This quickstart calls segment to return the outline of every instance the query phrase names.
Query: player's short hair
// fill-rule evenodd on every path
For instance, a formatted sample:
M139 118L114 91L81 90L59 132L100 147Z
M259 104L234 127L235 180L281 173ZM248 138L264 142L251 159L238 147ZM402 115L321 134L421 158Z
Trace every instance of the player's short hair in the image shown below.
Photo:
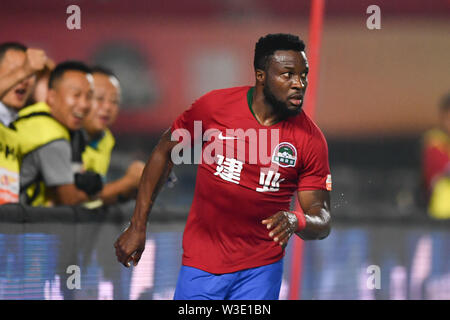
M26 46L21 43L17 42L5 42L0 44L0 62L3 60L4 56L8 50L14 50L19 51L26 52L27 48Z
M446 112L450 111L450 93L449 91L442 99L440 105L440 109L442 112Z
M255 46L254 62L254 66L255 70L258 69L266 70L269 61L274 52L278 50L292 50L300 52L305 50L305 45L303 41L297 36L290 34L279 33L277 34L269 34L259 39Z
M85 63L78 61L66 61L59 64L54 68L50 74L48 86L50 90L54 88L57 81L60 80L67 71L79 71L87 74L91 74L92 72L91 68L86 65Z

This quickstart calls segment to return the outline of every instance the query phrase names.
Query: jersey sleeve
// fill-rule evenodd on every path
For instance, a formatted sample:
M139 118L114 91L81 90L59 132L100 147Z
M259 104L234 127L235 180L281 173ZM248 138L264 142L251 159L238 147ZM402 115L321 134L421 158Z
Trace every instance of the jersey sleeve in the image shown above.
M174 121L171 127L172 140L188 144L190 142L191 146L193 146L195 141L199 141L201 142L205 126L208 121L208 103L207 94L198 99Z
M304 152L302 168L300 170L298 181L298 191L309 190L326 190L331 191L331 177L328 156L328 147L325 138L321 132L317 131L309 140L307 144L304 147L303 152Z

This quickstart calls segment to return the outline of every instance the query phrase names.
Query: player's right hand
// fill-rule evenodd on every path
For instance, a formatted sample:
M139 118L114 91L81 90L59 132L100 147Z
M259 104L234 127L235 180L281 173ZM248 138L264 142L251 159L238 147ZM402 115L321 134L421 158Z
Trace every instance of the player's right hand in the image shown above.
M46 67L48 58L44 50L38 49L29 48L26 52L26 59L24 63L24 67L28 72L33 73L40 71Z
M136 267L145 248L146 233L145 230L135 230L131 224L119 237L116 241L114 245L116 252L117 260L121 263L127 268L131 266L131 262Z

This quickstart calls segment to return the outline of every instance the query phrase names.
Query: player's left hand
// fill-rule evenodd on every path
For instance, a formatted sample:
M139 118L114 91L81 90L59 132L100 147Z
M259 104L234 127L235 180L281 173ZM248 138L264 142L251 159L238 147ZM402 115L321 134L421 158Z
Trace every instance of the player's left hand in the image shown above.
M269 236L283 248L285 248L287 244L289 239L294 233L298 227L298 221L296 216L292 213L285 211L280 211L268 218L262 221L262 224L266 225L269 230Z

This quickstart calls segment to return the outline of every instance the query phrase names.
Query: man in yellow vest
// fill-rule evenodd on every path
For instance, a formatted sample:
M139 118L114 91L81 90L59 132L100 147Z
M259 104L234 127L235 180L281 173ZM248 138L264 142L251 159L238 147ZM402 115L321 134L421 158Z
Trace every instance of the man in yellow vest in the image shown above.
M113 72L100 66L92 67L92 72L94 83L94 97L91 109L84 121L84 128L88 137L85 150L82 155L84 169L99 173L105 181L108 170L112 151L115 144L115 140L109 128L115 121L118 114L121 95L120 86L118 79ZM104 204L110 204L115 202L120 198L129 198L137 188L145 163L141 161L135 161L129 166L125 175L121 178L105 185L101 193L101 198Z
M440 122L439 127L434 128L426 132L423 139L423 177L429 201L428 210L430 216L436 219L450 219L450 93L441 102L439 118Z
M11 123L16 119L18 111L24 106L27 99L32 92L35 81L35 74L44 68L46 64L47 58L44 51L37 49L28 49L23 44L15 42L0 43L0 204L18 202L19 194L19 182L20 154L18 138L16 131L10 127Z
M18 133L21 151L23 155L20 173L20 201L34 206L67 205L76 205L92 199L101 188L101 185L91 193L77 187L74 174L82 171L81 154L83 147L82 143L76 143L82 141L80 133L84 119L91 107L93 92L93 82L90 68L83 63L75 61L68 61L58 64L50 75L47 103L39 102L20 111L19 117L14 123Z

